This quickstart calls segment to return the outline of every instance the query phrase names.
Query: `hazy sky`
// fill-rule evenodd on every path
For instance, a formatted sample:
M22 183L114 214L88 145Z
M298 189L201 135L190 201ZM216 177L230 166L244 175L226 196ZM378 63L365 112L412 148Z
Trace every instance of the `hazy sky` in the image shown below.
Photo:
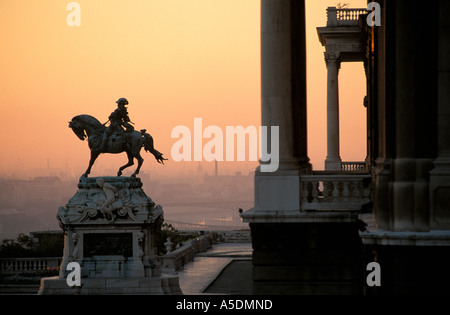
M90 114L105 123L116 106L115 101L122 96L129 100L128 112L137 129L145 128L155 138L155 146L170 159L171 148L176 139L171 139L171 131L177 124L193 128L194 117L201 117L204 126L217 125L225 129L225 125L260 126L260 0L78 0L81 10L81 26L69 26L66 21L69 12L65 8L70 1L52 0L1 0L0 5L0 37L2 47L0 51L0 86L2 121L0 125L1 143L0 170L10 175L19 164L26 168L46 167L49 160L52 167L86 167L89 156L88 143L80 141L67 126L73 115ZM324 50L318 39L316 27L326 25L326 7L335 6L338 1L306 0L307 42L308 143L309 156L315 169L322 169L326 153L326 68L323 55ZM365 93L365 79L362 63L344 63L341 67L339 80L341 132L341 157L345 160L364 160L366 151L365 110L362 104ZM117 168L126 162L126 154L117 156L102 155L94 166L92 174L101 167ZM148 172L158 166L151 154L143 153L145 161L142 170ZM366 1L350 1L350 7L361 8L366 7ZM175 161L167 161L165 168L179 167Z

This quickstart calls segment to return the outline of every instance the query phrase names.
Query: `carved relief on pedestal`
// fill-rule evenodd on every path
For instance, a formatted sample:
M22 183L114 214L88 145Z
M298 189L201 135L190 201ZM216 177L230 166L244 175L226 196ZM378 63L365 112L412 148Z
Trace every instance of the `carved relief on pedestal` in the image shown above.
M79 255L78 240L79 236L75 231L73 234L72 232L73 249L72 256L75 262L79 257Z
M138 256L141 260L143 258L144 254L144 243L143 245L145 235L142 230L137 232L138 246Z
M119 178L111 177L103 178L91 178L80 181L78 191L69 201L66 207L60 207L57 216L61 226L72 223L87 223L97 221L112 223L116 222L117 220L138 222L145 220L156 220L159 216L163 214L162 207L156 204L145 194L141 188L142 184L139 179L133 179L131 184Z

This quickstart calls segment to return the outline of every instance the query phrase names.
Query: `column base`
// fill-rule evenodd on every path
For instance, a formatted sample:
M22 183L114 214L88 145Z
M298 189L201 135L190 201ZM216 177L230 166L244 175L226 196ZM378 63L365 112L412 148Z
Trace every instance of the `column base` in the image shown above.
M255 189L255 209L264 211L275 209L279 210L296 211L300 211L300 176L304 174L311 174L311 166L309 163L299 164L299 160L295 159L296 160L290 160L290 164L285 160L281 160L280 167L276 172L261 172L259 166L256 171L254 179Z
M287 171L282 174L256 173L255 180L255 209L262 210L267 210L274 209L300 211L300 198L299 194L300 190L300 178L298 172L294 171L290 172Z
M330 158L326 157L328 158L325 161L325 170L328 171L341 171L341 164L342 162L340 158Z

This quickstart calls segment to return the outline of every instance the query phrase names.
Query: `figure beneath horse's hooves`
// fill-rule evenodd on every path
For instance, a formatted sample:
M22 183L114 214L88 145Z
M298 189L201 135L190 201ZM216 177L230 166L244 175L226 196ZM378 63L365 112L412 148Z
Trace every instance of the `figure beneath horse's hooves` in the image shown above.
M120 167L117 176L121 176L124 169L130 166L134 165L134 157L138 162L138 167L130 177L135 177L139 172L144 160L140 155L140 151L142 147L154 155L158 163L164 163L163 154L155 149L152 136L143 129L139 132L134 129L129 118L126 106L128 102L125 98L121 98L117 101L118 107L109 117L108 122L102 124L95 118L89 115L80 115L76 116L69 122L69 126L79 139L83 140L87 137L91 155L88 167L86 171L81 177L87 177L90 173L92 167L98 156L102 153L117 153L126 152L128 159L128 163ZM105 126L110 121L109 127Z

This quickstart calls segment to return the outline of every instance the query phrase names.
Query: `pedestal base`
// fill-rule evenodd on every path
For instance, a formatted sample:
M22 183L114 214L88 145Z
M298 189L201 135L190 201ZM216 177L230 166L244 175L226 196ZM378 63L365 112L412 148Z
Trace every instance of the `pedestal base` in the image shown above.
M45 278L41 280L40 294L182 294L176 277L162 277L156 243L157 231L160 227L163 217L163 207L155 204L145 193L142 188L142 183L139 178L111 177L99 177L97 178L82 178L78 185L79 189L64 207L59 208L57 215L61 227L64 231L64 251L59 276L52 278ZM79 264L81 287L76 288L69 287L65 281L72 269L67 267L73 262Z
M357 215L351 214L321 213L316 215L312 214L300 213L288 215L271 215L267 213L263 215L257 211L250 211L243 214L244 221L250 222L251 235L253 251L253 294L324 295L345 294L350 295L363 294L364 272L362 243L359 234L359 224L357 220Z
M168 276L144 278L97 278L93 279L87 278L81 278L81 287L69 287L66 282L66 278L58 277L41 278L41 283L38 295L45 295L115 295L172 295L183 294L179 285L178 276L168 277Z

